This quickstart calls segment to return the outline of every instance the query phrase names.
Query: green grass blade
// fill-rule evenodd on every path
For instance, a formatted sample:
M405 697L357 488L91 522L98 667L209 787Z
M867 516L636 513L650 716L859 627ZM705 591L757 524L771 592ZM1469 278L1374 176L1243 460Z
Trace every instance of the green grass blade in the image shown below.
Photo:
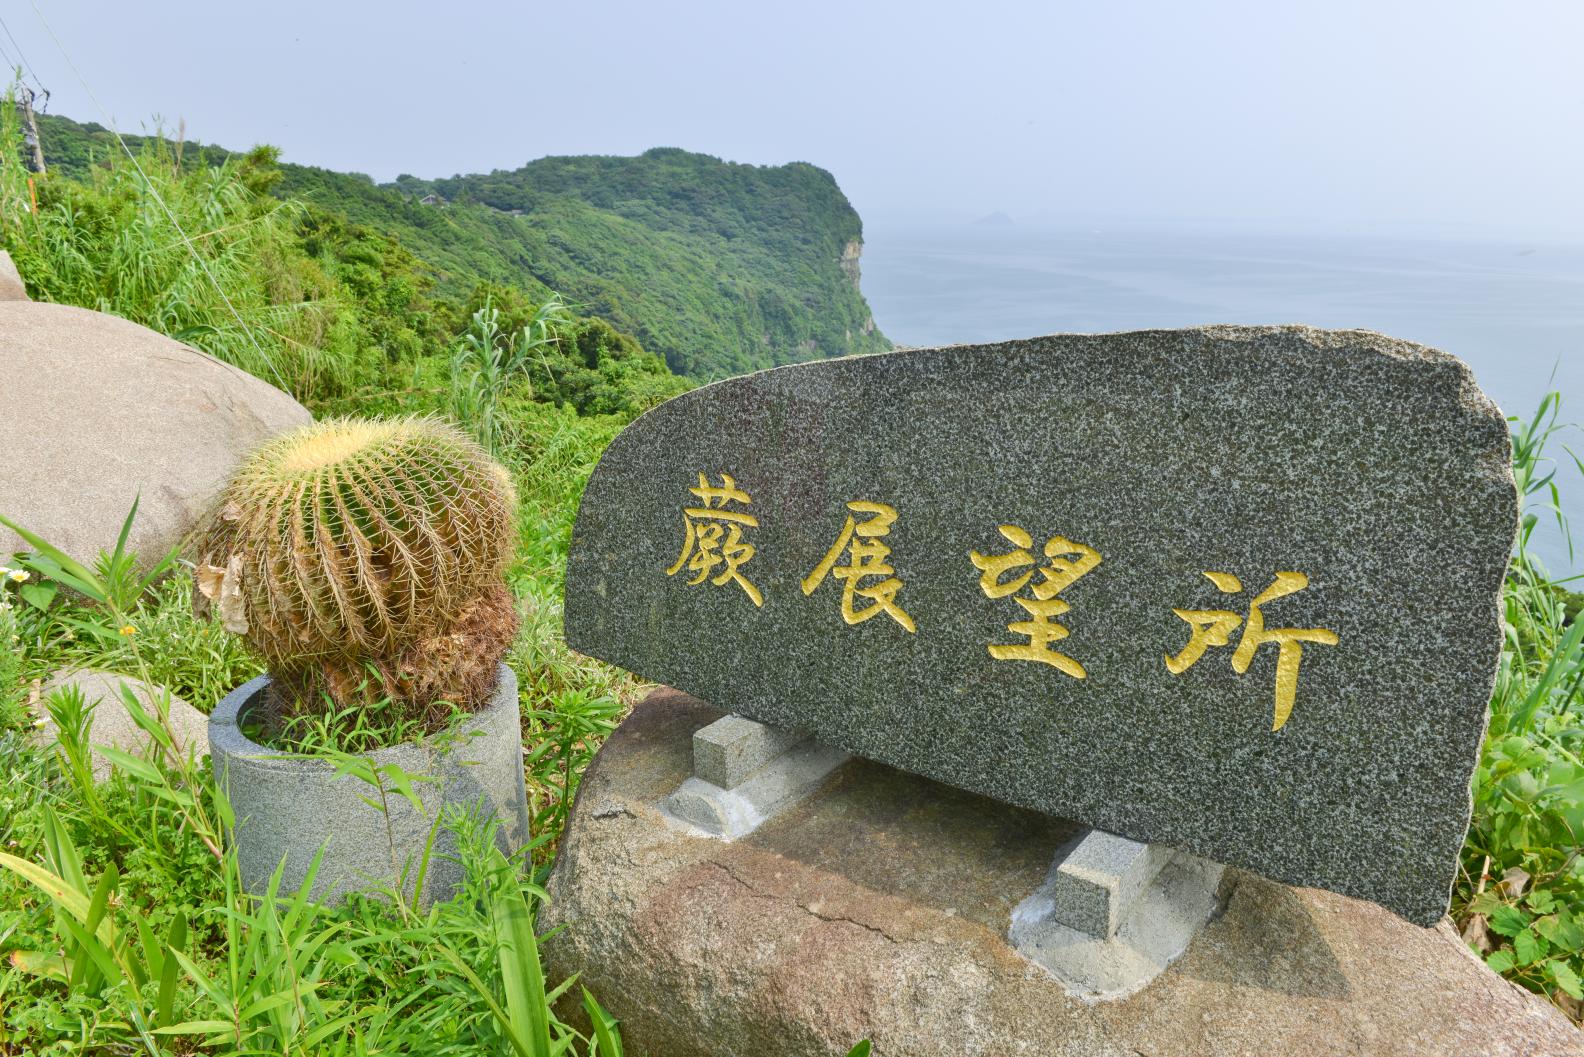
M451 950L441 947L437 952L471 984L476 995L490 1011L518 1057L536 1057L526 1040L518 1034L507 1011L501 1007L485 982Z
M175 957L167 956L162 959L159 969L159 982L155 1010L155 1023L164 1024L171 1019L176 990L178 963ZM187 935L186 914L179 910L172 921L165 940L167 951L178 951L186 947Z
M589 1057L622 1057L622 1049L617 1021L601 1006L589 990L585 986L582 990L584 1008L590 1018L595 1038L595 1046Z
M39 553L53 560L77 581L74 586L96 602L108 603L108 594L104 585L92 571L41 537L0 514L0 522L32 546Z
M72 888L59 876L31 862L6 853L0 853L0 868L7 869L40 890L54 903L79 922L86 923L89 917L89 897L82 892ZM108 922L101 922L101 940L108 944L112 934Z

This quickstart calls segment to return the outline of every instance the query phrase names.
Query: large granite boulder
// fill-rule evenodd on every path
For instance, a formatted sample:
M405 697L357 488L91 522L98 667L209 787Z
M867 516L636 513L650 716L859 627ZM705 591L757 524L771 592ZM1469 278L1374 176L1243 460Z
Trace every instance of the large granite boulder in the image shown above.
M1501 647L1501 589L1519 518L1507 421L1454 356L1368 331L1216 326L1102 335L1065 335L797 364L718 382L675 398L631 423L609 446L587 483L566 568L565 635L571 648L772 726L805 731L832 747L999 800L1297 885L1373 900L1422 926L1445 915L1471 810L1470 790Z
M575 973L620 1020L627 1052L635 1057L838 1057L864 1036L886 1057L1136 1057L1140 1054L1245 1055L1555 1055L1584 1053L1584 1036L1556 1008L1500 979L1465 949L1448 922L1420 928L1373 904L1318 890L1293 888L1230 870L1221 891L1225 909L1199 932L1184 954L1140 992L1117 1002L1084 1002L1014 950L1005 940L1010 912L1041 883L1069 824L858 759L845 764L822 792L733 843L695 836L667 821L656 806L692 772L692 734L722 713L676 691L661 690L637 709L604 746L583 781L553 876L542 927L565 926L545 947L556 980Z
M25 286L15 266L8 253L0 250L0 301L29 301Z
M272 435L312 421L309 413L291 397L251 375L128 320L76 307L0 299L0 383L6 407L0 418L0 512L86 563L113 545L135 497L142 499L129 544L147 563L180 542L242 455ZM0 557L26 547L17 536L0 528Z

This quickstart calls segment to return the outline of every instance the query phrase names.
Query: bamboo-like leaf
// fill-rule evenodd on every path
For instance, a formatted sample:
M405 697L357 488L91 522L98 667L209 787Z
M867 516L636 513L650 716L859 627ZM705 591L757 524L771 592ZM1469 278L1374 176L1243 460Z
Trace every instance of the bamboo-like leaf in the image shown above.
M122 977L110 944L86 928L70 915L63 915L56 920L57 928L65 933L68 947L73 950L73 975L68 985L81 987L90 992L96 992L104 982L119 983ZM101 922L102 926L107 926L109 922Z
M46 581L64 584L86 595L92 587L80 587L81 581L66 570L55 560L36 552L30 552L23 558L23 562L27 567L40 574L41 578Z
M79 923L85 923L89 916L89 896L69 886L62 878L48 870L28 861L6 853L0 853L0 866L11 871L37 888ZM96 934L103 944L109 945L114 937L109 921L101 921Z
M622 1049L617 1021L599 1004L591 992L585 986L582 990L584 1008L590 1019L595 1037L595 1045L589 1057L622 1057Z
M186 953L172 946L167 953L175 959L193 982L218 1007L224 1009L232 1008L228 994L196 965ZM226 1026L228 1031L231 1026L229 1022Z
M155 1035L192 1035L203 1034L208 1035L223 1034L230 1037L234 1027L231 1022L219 1020L197 1020L183 1022L152 1030Z
M317 1027L306 1036L302 1041L304 1052L312 1053L317 1045L324 1040L341 1033L349 1026L363 1017L364 1013L352 1013L327 1022Z
M111 557L112 564L117 562L125 553L132 526L135 519L140 502L140 493L137 493L120 530Z
M55 562L70 578L67 584L95 601L105 603L109 601L105 586L92 571L41 537L0 514L0 523L14 532L38 552Z
M95 745L93 749L95 753L110 761L115 766L143 782L155 785L162 784L162 777L157 767L148 761L123 750L104 745Z
M68 978L71 968L67 960L57 953L15 950L8 955L11 965L21 972L65 983Z
M296 992L287 990L267 996L252 1003L238 1012L238 1019L245 1022L255 1019L261 1015L297 1001L302 995L310 993L323 985L322 981L309 984L299 984Z
M518 1057L537 1057L525 1038L520 1035L512 1019L496 1000L487 984L464 962L453 951L441 946L437 953L455 968L472 986L475 994L488 1008Z
M164 719L169 716L171 697L169 691L161 688L154 712L149 710L144 700L141 700L131 684L124 680L118 683L118 694L128 715L138 727L153 738L160 747L170 753L175 754L175 743Z
M164 1024L172 1016L177 979L178 962L174 957L166 956L161 959L158 972L159 982L155 1010L156 1023ZM167 933L165 943L166 951L179 951L187 945L187 926L185 912L178 910Z
M91 959L103 971L106 958L95 956L91 948L98 946L108 946L109 940L96 944L86 938L96 932L101 923L111 925L106 916L110 898L119 883L119 870L112 862L106 868L93 890L89 900L86 917L82 923L85 927L83 945L91 949L89 959L79 959L68 985L78 987L84 982L87 969ZM119 975L113 971L103 973L108 979Z
M104 624L61 616L56 619L67 625L110 644L117 644L122 640L117 631Z
M530 909L515 884L515 872L499 850L491 846L491 871L494 889L490 910L496 940L506 1006L514 1024L531 1045L533 1057L550 1057L549 1013L544 979Z
M570 990L577 982L580 974L573 975L546 993L546 1006L553 1008L560 998Z

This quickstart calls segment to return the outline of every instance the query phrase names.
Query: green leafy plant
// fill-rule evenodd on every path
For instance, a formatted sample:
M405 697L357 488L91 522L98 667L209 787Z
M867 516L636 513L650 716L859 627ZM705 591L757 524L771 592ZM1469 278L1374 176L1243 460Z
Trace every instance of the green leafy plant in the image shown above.
M516 331L502 330L499 310L488 302L472 314L469 327L452 349L449 412L454 421L466 423L485 450L496 456L503 448L505 423L501 411L502 400L513 381L526 382L530 366L547 349L560 343L562 331L571 321L561 302L552 298L544 302Z
M262 899L248 900L237 892L239 877L232 860L226 869L227 906L222 910L225 960L220 972L209 972L177 950L172 955L209 1003L209 1016L157 1029L157 1034L198 1035L210 1046L224 1046L229 1052L268 1054L311 1053L322 1040L341 1034L372 1009L346 1011L347 1002L322 995L331 964L328 946L345 932L345 925L331 920L309 895L320 862L316 855L299 890L288 899L280 899L281 868L277 868Z
M138 1031L146 1033L172 1021L176 974L187 938L187 921L178 913L163 937L158 937L137 909L122 905L112 912L121 876L112 863L92 884L85 873L82 858L56 814L44 808L44 836L47 865L41 865L0 852L0 866L34 886L53 904L55 935L60 947L57 952L13 951L10 963L20 970L56 981L71 989L94 995L108 987L130 984L133 995L152 981L158 985L153 1005L132 1004L128 1007Z
M105 821L106 813L100 799L92 768L90 733L93 712L97 703L89 703L79 686L68 685L47 695L43 703L55 727L56 737L69 779L87 811L95 817Z
M36 534L0 516L0 521L35 548L18 559L43 575L51 586L67 586L89 605L76 610L80 615L55 617L69 627L112 643L136 633L129 615L175 558L170 554L146 574L137 574L137 558L125 549L138 504L135 500L120 532L114 550L100 555L95 572ZM149 710L128 685L122 683L120 696L130 718L152 741L158 751L178 772L173 780L161 770L167 800L182 810L184 823L201 838L213 854L220 856L220 822L191 790L197 783L198 767L192 754L181 750L169 719L171 697L168 688L160 692ZM70 767L82 786L80 773L86 769L86 710L72 707L70 696L56 702L68 747L76 740L80 766ZM99 747L100 754L128 769L149 766L131 755L109 747ZM143 683L153 685L148 667L136 650L132 657ZM42 601L29 600L47 614L58 593L51 591ZM97 804L97 794L89 790L81 794L86 803Z
M390 698L378 698L371 703L341 706L330 700L325 701L321 710L287 716L275 727L256 717L243 723L244 732L250 739L266 746L301 754L331 757L365 755L386 747L427 736L434 745L444 745L449 727L468 713L454 705L438 730L433 729L433 721L400 714Z
M148 591L171 570L176 561L177 551L173 550L142 572L137 555L126 548L141 498L136 497L121 528L113 550L99 554L95 569L91 570L32 531L0 514L0 523L14 532L32 547L34 551L21 553L15 559L26 569L38 573L43 579L39 584L24 584L20 596L37 609L46 610L56 597L58 585L67 587L100 606L99 613L110 618L129 612ZM89 619L68 621L80 630L112 642L123 634L111 621Z
M1514 474L1524 505L1517 549L1509 567L1504 593L1504 642L1494 689L1488 733L1473 782L1474 816L1462 857L1462 872L1454 896L1454 914L1465 938L1490 967L1531 990L1547 994L1578 1020L1584 1009L1584 864L1579 855L1584 842L1584 731L1577 715L1584 678L1584 622L1572 617L1579 609L1563 584L1552 580L1531 548L1533 533L1544 517L1553 519L1565 538L1569 529L1561 512L1554 463L1546 456L1547 444L1561 432L1559 395L1549 394L1531 419L1513 421Z
M342 706L388 699L397 704L391 720L418 714L440 724L452 704L472 709L485 701L518 621L502 575L511 556L514 494L508 475L463 433L436 420L410 417L383 421L330 420L274 439L245 460L222 493L216 511L198 538L198 583L230 629L246 635L283 689L275 701L282 717L321 708L325 699Z

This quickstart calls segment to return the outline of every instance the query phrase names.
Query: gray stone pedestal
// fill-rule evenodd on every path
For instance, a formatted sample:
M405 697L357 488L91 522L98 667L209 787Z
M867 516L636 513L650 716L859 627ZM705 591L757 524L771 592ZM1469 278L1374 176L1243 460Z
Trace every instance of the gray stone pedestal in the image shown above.
M749 834L776 813L794 805L814 792L832 771L850 758L846 753L813 742L807 733L781 729L736 715L728 715L695 732L692 740L694 773L666 798L661 810L674 820L709 835L734 840Z
M1184 952L1195 933L1215 911L1223 867L1162 846L1145 844L1090 828L1060 849L1044 884L1013 910L1008 937L1017 950L1050 972L1074 996L1090 999L1120 999L1141 989Z
M582 781L539 919L549 979L579 978L620 1021L629 1057L842 1057L864 1037L885 1057L1380 1057L1578 1057L1584 1038L1557 1009L1503 981L1471 955L1449 922L1425 930L1371 904L1316 890L1292 888L1229 868L1220 887L1225 909L1200 927L1186 950L1143 988L1119 1001L1086 1001L1017 949L1007 936L1012 913L1051 879L1051 852L1081 834L1060 819L1006 806L858 758L833 772L817 791L737 840L708 839L665 818L660 805L697 771L694 734L721 719L720 711L673 691L661 690L635 709L601 749ZM1173 857L1144 891L1168 883L1181 864ZM568 1018L580 1017L575 987L559 1007ZM1141 918L1118 915L1120 937ZM1087 856L1066 857L1072 876Z
M1197 930L1215 910L1222 867L1163 846L1145 844L1098 830L1084 829L1061 845L1044 884L1012 910L1008 939L1016 950L1053 975L1072 996L1095 1000L1120 999L1142 988L1183 952ZM660 804L663 816L686 829L729 840L745 838L774 816L806 800L849 755L814 742L806 732L783 729L729 714L697 730L691 738L693 773Z
M328 759L288 754L255 743L243 733L247 714L268 686L268 675L249 681L226 695L208 719L208 739L214 770L235 811L234 844L244 889L253 894L265 893L274 870L282 869L281 894L294 894L305 881L316 855L324 851L310 893L316 901L337 906L349 892L400 890L423 906L451 898L465 883L454 831L438 823L449 810L479 811L500 821L494 840L504 855L516 855L530 838L523 769L517 682L512 670L502 664L488 705L467 716L448 738L432 738L402 743L369 753L364 758L384 776L381 788L341 771ZM394 791L384 769L394 766L410 776L420 807ZM414 890L426 857L422 891Z

